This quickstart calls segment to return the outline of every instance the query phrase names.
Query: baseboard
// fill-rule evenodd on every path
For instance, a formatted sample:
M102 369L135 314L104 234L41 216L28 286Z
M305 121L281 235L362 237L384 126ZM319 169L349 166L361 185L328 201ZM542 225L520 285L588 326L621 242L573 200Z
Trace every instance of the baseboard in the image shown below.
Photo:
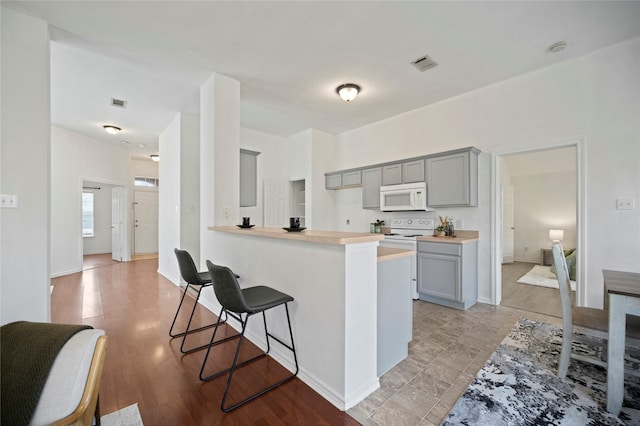
M81 268L79 269L74 269L62 272L58 272L56 273L50 274L50 278L54 278L75 273L81 272L84 270Z
M180 279L176 277L172 276L164 271L158 268L157 273L161 275L168 280L173 284L177 286L180 286Z
M341 394L317 377L305 370L301 365L297 377L337 408L344 411L354 406L380 387L379 380L377 377L354 392L350 395L342 397ZM293 359L291 351L283 347L275 341L271 346L269 354L276 361L293 373L295 370L295 363ZM245 335L248 340L262 350L266 350L266 342L263 335L247 330ZM201 298L199 303L207 309L217 315L220 311L221 307L219 304L210 302L205 298ZM240 333L241 327L237 321L231 319L226 323Z
M490 298L488 298L480 297L477 303L481 303L490 305L494 305L494 304Z

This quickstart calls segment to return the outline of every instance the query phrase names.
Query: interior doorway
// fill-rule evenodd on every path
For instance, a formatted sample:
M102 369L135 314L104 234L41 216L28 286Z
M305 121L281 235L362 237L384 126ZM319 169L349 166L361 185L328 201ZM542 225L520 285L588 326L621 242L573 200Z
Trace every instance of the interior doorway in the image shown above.
M96 267L96 262L103 264L103 260L98 261L94 259L111 259L115 261L129 261L130 251L128 247L129 235L127 231L128 217L128 195L126 186L110 183L83 179L81 195L82 199L82 217L80 225L82 229L82 245L83 267ZM91 259L87 264L86 259L90 257Z
M578 158L576 145L512 154L500 156L501 223L500 230L501 249L501 287L502 305L558 317L563 314L556 278L552 271L550 257L550 249L553 243L550 237L550 232L562 231L562 244L565 249L576 249L579 243L578 208ZM577 273L573 270L573 280Z

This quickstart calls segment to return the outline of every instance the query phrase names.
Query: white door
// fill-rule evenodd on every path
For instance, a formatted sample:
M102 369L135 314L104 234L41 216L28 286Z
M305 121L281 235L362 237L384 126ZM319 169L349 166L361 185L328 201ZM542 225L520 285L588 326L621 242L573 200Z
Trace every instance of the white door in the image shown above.
M158 192L140 191L135 191L134 196L134 253L139 254L158 253L158 235L159 231L158 222L159 209L158 196Z
M503 243L502 241L503 256L502 263L513 263L514 259L514 232L515 228L514 223L514 209L513 186L507 185L503 186L502 193L503 204L502 211L502 231Z
M124 213L123 215L124 197L124 187L112 187L112 223L111 227L112 233L112 259L116 261L122 261L123 243L123 221Z
M285 180L266 179L264 183L264 227L281 227L288 226L288 208L289 204L288 200L289 186L289 182Z

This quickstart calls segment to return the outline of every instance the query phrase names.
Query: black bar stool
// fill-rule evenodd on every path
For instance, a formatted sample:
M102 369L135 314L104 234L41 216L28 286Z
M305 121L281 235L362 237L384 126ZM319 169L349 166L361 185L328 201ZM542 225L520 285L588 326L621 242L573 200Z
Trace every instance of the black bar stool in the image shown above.
M211 349L214 344L217 327L214 331L201 368L200 375L200 380L207 381L229 372L229 374L221 404L222 412L228 412L256 398L294 378L299 371L288 308L288 302L294 301L293 297L266 286L258 286L241 289L235 276L229 268L215 265L207 260L207 267L214 283L214 291L222 307L219 316L218 325L223 312L238 320L242 327L233 361L231 367L219 371L205 377L203 375ZM267 355L270 350L270 337L288 349L292 351L295 364L295 372L291 375L229 407L224 407L235 369ZM251 315L262 313L267 345L267 351L245 361L238 362L238 357L248 321ZM284 304L289 330L291 345L285 343L277 337L268 332L265 311Z
M182 342L179 350L184 354L191 353L209 347L211 343L185 350L186 335L215 327L217 327L217 323L204 326L194 329L189 329L202 291L205 287L213 285L209 272L198 272L191 255L186 251L175 248L174 250L178 263L181 275L183 279L187 284L175 315L168 335L173 338L178 337L182 337ZM197 296L186 327L185 331L177 333L173 331L175 324L189 287L191 287L197 290ZM223 342L232 338L237 337L237 336L231 336L214 343L215 344Z

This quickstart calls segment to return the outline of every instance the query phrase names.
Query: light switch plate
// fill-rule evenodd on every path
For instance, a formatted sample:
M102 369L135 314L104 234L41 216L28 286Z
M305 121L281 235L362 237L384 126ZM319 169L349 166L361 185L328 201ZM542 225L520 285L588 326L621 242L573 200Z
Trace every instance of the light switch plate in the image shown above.
M18 196L16 195L2 194L0 196L0 207L5 208L17 208L19 207L18 200Z
M619 210L635 210L635 199L617 199L616 202L616 209Z

